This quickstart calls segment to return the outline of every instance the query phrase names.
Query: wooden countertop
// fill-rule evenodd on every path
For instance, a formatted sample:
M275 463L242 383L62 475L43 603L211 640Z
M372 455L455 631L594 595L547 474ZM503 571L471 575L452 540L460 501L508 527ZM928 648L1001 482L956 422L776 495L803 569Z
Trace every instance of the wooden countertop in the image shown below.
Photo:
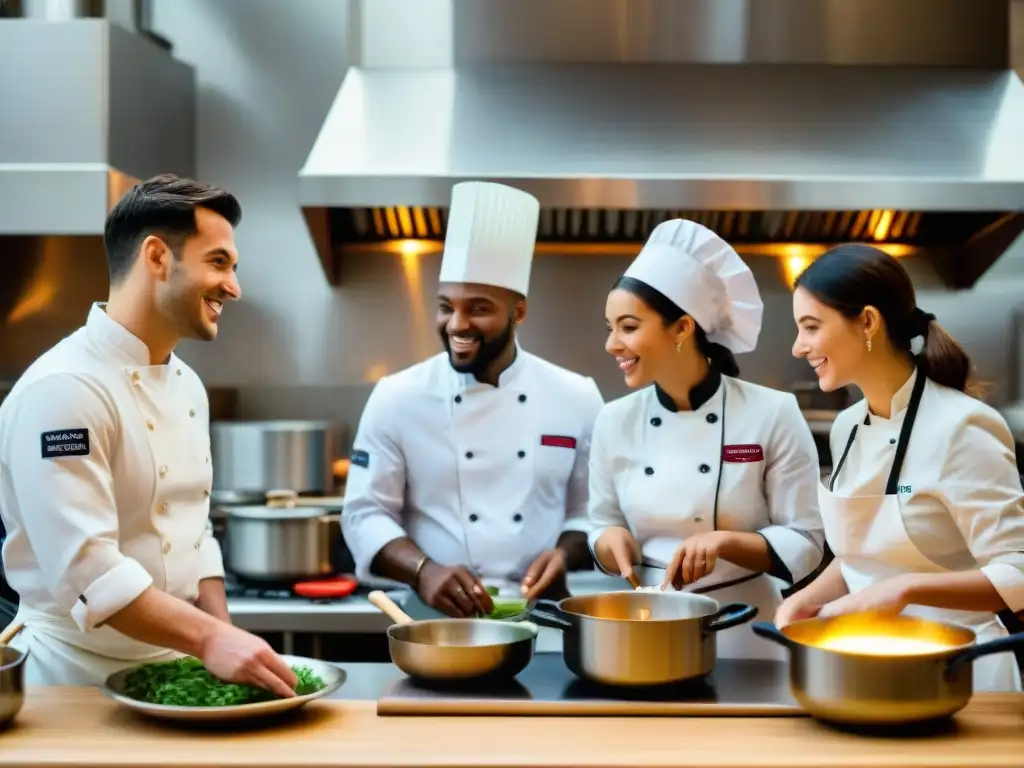
M853 735L828 729L808 718L408 717L377 716L375 701L319 700L269 728L231 731L177 727L143 719L117 706L96 688L30 688L24 708L9 729L0 732L0 766L243 766L488 766L494 768L553 766L577 768L604 766L684 766L696 768L867 766L874 768L1024 766L1024 694L978 694L958 716L955 730L944 735L914 738L884 738Z

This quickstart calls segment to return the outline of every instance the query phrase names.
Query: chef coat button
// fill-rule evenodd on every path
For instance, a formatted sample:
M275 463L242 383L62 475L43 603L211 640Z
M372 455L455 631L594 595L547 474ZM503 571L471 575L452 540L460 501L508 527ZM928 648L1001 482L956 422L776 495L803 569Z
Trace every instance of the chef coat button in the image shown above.
M194 417L196 413L195 409L194 408L190 408L189 411L189 415L190 417Z
M479 518L477 514L473 513L469 515L469 518L470 522L477 522Z
M513 517L513 521L517 523L522 522L523 518L522 514L518 513L515 513Z
M454 398L454 402L457 404L462 402L462 399L461 395L456 395Z
M465 452L465 458L470 459L472 459L474 454L470 451Z
M205 489L204 488L203 494L204 498L209 498L210 496L210 491Z
M710 424L713 424L717 422L718 418L717 414L713 413L709 413L706 417L706 421Z
M519 458L524 458L526 455L525 451L521 450L519 450L517 454Z
M162 477L166 476L168 470L166 466L166 465L159 467L158 473L159 471L159 476Z
M706 464L701 464L699 467L699 471L702 473L708 473L710 470L710 466Z
M892 444L896 444L897 440L896 438L890 438L889 443Z
M196 544L195 542L194 548L195 550L199 550L201 547L201 542L197 542Z
M702 517L696 517L695 520L696 523L703 523L703 521L704 521Z
M146 425L149 430L152 431L155 429L155 422L151 419L146 420Z
M162 550L165 555L169 553L171 549L171 545L169 542L165 542L163 546Z
M654 475L654 468L649 466L644 469L645 474L650 475Z
M657 427L661 425L662 421L660 417L655 416L650 419L650 424L655 427Z
M182 375L182 371L180 368L176 370L176 374L177 376L181 376Z
M520 394L518 397L519 402L523 403L527 401L527 396L524 394Z
M162 513L166 512L167 506L168 505L164 502L159 505L158 510L161 514Z

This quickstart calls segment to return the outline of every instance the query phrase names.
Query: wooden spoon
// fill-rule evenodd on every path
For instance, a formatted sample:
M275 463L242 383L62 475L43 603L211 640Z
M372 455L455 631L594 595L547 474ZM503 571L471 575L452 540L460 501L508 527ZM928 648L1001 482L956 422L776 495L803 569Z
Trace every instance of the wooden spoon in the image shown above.
M642 587L640 581L635 572L631 570L627 578L634 590L638 590Z
M0 634L0 647L7 646L14 637L18 635L24 627L24 623L12 623L5 628Z
M370 592L367 598L369 602L388 616L398 624L406 624L413 623L414 620L407 614L385 593L380 590L375 590Z

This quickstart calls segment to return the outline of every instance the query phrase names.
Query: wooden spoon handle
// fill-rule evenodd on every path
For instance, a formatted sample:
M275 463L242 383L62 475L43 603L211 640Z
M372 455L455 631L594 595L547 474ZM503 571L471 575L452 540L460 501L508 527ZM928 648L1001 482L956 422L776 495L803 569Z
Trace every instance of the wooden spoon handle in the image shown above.
M370 592L367 598L369 602L388 616L398 624L405 624L412 623L413 619L400 608L390 597L380 590L375 590Z
M7 626L0 634L0 647L8 645L9 643L24 628L24 624L19 622L14 622Z

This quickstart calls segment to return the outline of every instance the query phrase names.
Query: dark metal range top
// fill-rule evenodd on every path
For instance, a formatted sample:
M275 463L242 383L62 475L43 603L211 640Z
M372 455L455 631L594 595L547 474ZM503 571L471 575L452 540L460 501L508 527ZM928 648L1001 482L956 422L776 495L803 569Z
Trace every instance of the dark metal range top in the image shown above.
M378 714L385 715L457 714L462 715L601 715L609 715L778 716L806 715L790 693L787 664L780 662L760 660L718 659L714 673L704 680L677 686L633 689L596 685L577 678L566 666L561 654L538 654L513 684L481 686L439 686L420 683L404 676L391 683L378 700Z

